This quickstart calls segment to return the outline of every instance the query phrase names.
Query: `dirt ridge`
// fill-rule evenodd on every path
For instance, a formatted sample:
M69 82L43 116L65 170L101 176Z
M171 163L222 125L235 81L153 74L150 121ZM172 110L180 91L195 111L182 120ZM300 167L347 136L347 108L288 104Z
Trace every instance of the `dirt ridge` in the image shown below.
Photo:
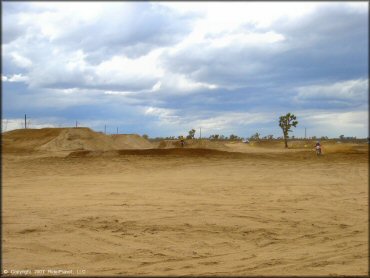
M31 129L20 129L7 132L2 134L4 151L7 152L30 152L45 151L49 152L87 150L92 151L105 151L123 149L146 149L154 147L149 141L137 134L129 134L107 135L99 132L95 132L89 128L80 127L82 128L53 128Z

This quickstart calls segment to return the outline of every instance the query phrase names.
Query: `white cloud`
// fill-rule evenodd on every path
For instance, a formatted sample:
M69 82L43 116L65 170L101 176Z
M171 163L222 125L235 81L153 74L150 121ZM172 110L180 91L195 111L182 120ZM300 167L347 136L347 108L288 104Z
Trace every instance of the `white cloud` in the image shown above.
M100 64L94 69L96 76L96 80L93 81L97 84L139 84L143 85L147 82L153 84L150 88L143 86L143 88L135 91L140 92L161 92L165 91L172 94L181 93L187 93L202 89L206 89L210 90L218 88L217 84L212 84L204 82L196 82L181 74L166 72L160 62L160 56L164 49L158 49L136 59L132 59L121 56L116 56L111 59Z
M281 17L298 17L311 12L319 4L315 3L305 2L298 3L291 2L287 3L281 2L278 3L268 2L261 3L245 2L175 2L161 2L160 4L174 9L182 13L191 12L196 12L204 14L204 20L200 22L201 25L206 26L209 32L218 32L235 28L244 23L249 22L253 23L260 27L268 27L276 20ZM225 14L233 15L229 17L225 16Z
M215 84L208 83L204 82L197 82L192 80L184 75L180 74L170 73L168 73L162 78L161 83L161 89L165 89L172 94L178 94L185 93L194 92L201 89L212 90L217 88L219 87Z
M24 128L24 118L19 118L17 119L2 119L2 132L10 131L12 130ZM37 129L41 128L52 127L56 127L58 126L53 123L49 122L41 122L38 120L31 119L33 120L27 120L27 128Z
M359 103L363 103L367 101L366 97L368 93L368 79L356 79L354 80L350 80L342 81L331 84L324 84L305 86L297 88L298 94L296 97L296 101L302 102L307 101L342 101Z
M18 20L21 25L33 27L32 28L36 34L43 36L49 40L53 41L66 35L73 30L96 20L106 11L108 7L113 7L112 3L106 3L92 2L88 3L78 2L56 2L52 3L42 2L36 2L32 4L33 10L26 13L21 13ZM116 3L119 5L124 3Z
M167 124L173 125L178 124L182 121L181 120L180 116L176 115L176 110L172 109L161 108L155 107L148 107L144 108L144 114L148 116L153 116L159 119L159 125L169 125Z
M253 32L245 33L227 34L213 39L209 39L209 43L211 47L219 47L221 48L236 45L240 45L244 47L248 45L257 45L267 43L273 43L278 42L284 40L284 36L271 31L263 33L257 33Z
M153 85L152 90L152 91L156 91L160 90L160 89L162 85L161 81L158 81L157 83Z
M310 114L305 113L304 119L310 121L315 122L315 124L322 124L334 126L352 126L354 125L360 127L366 128L368 119L368 115L367 111L359 111L337 112L329 112L317 111L315 112L311 111Z
M134 92L124 91L105 91L104 94L109 95L114 95L127 96L133 93Z
M16 65L21 68L29 68L31 67L33 63L32 62L29 58L25 57L20 54L16 52L11 52L10 54L13 61L15 65Z
M352 136L362 137L366 137L368 133L368 111L347 111L343 112L337 111L332 112L318 111L313 110L311 111L302 111L300 114L300 118L302 122L307 123L312 127L311 135L322 136L327 136L328 134L332 136L338 136L342 134L346 134Z
M55 52L52 57L49 57L49 62L41 62L29 71L30 79L30 85L33 87L74 87L78 86L81 88L92 87L109 89L112 86L138 90L149 89L162 77L163 71L158 64L158 58L159 52L158 50L151 52L147 55L131 59L124 56L116 55L109 59L104 61L97 65L92 65L86 61L86 54L80 49L73 52Z
M146 107L144 110L144 115L156 117L159 121L157 122L158 126L164 126L162 125L170 126L178 131L185 132L192 128L202 128L203 134L208 135L218 132L226 134L242 130L246 127L253 125L269 123L274 119L274 115L271 113L259 113L237 112L210 112L205 111L200 113L194 114L183 113L178 110L165 108L151 107Z
M25 82L29 81L29 78L28 77L21 74L13 74L15 75L8 76L2 75L2 81L5 82Z
M235 128L239 128L245 126L256 124L262 124L267 123L272 121L273 117L272 113L265 113L231 112L222 112L216 114L216 115L205 119L201 119L194 121L193 125L201 127L206 130L211 131L209 130L216 131L229 131Z
M122 56L115 56L108 60L103 62L97 66L94 70L97 77L97 83L104 83L108 84L111 83L115 84L134 83L139 83L145 81L152 81L162 77L164 73L162 68L158 64L158 57L160 53L160 48L159 50L153 51L146 55L140 57L136 59L132 59Z

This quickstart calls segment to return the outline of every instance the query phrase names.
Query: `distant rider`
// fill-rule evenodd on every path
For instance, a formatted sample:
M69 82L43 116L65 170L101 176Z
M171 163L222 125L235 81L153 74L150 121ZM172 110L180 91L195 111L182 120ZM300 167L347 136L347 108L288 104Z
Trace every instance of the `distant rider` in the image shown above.
M315 147L317 156L318 155L322 154L321 153L321 145L319 141L317 141Z

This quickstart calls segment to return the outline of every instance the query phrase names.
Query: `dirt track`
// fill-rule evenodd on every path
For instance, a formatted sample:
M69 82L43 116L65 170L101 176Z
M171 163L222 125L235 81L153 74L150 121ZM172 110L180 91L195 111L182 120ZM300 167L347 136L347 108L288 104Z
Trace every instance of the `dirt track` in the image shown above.
M262 148L236 144L228 146L238 153L191 149L175 150L120 151L108 153L78 152L66 157L52 157L33 154L26 155L4 154L3 159L3 269L84 269L88 275L188 275L366 275L368 267L368 147L332 152L318 159L311 151L296 150L269 152Z

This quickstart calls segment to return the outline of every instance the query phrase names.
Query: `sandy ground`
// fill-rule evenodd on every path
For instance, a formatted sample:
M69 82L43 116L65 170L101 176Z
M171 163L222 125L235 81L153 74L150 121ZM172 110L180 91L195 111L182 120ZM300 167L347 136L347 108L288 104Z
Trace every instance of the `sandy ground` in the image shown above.
M368 268L368 147L362 147L359 151L333 152L317 158L312 151L275 150L238 144L228 144L230 149L244 154L198 153L190 149L177 152L125 153L107 155L62 157L60 152L57 157L32 154L23 155L3 154L2 202L3 230L3 270L51 269L58 270L85 270L87 275L314 275L366 275Z

